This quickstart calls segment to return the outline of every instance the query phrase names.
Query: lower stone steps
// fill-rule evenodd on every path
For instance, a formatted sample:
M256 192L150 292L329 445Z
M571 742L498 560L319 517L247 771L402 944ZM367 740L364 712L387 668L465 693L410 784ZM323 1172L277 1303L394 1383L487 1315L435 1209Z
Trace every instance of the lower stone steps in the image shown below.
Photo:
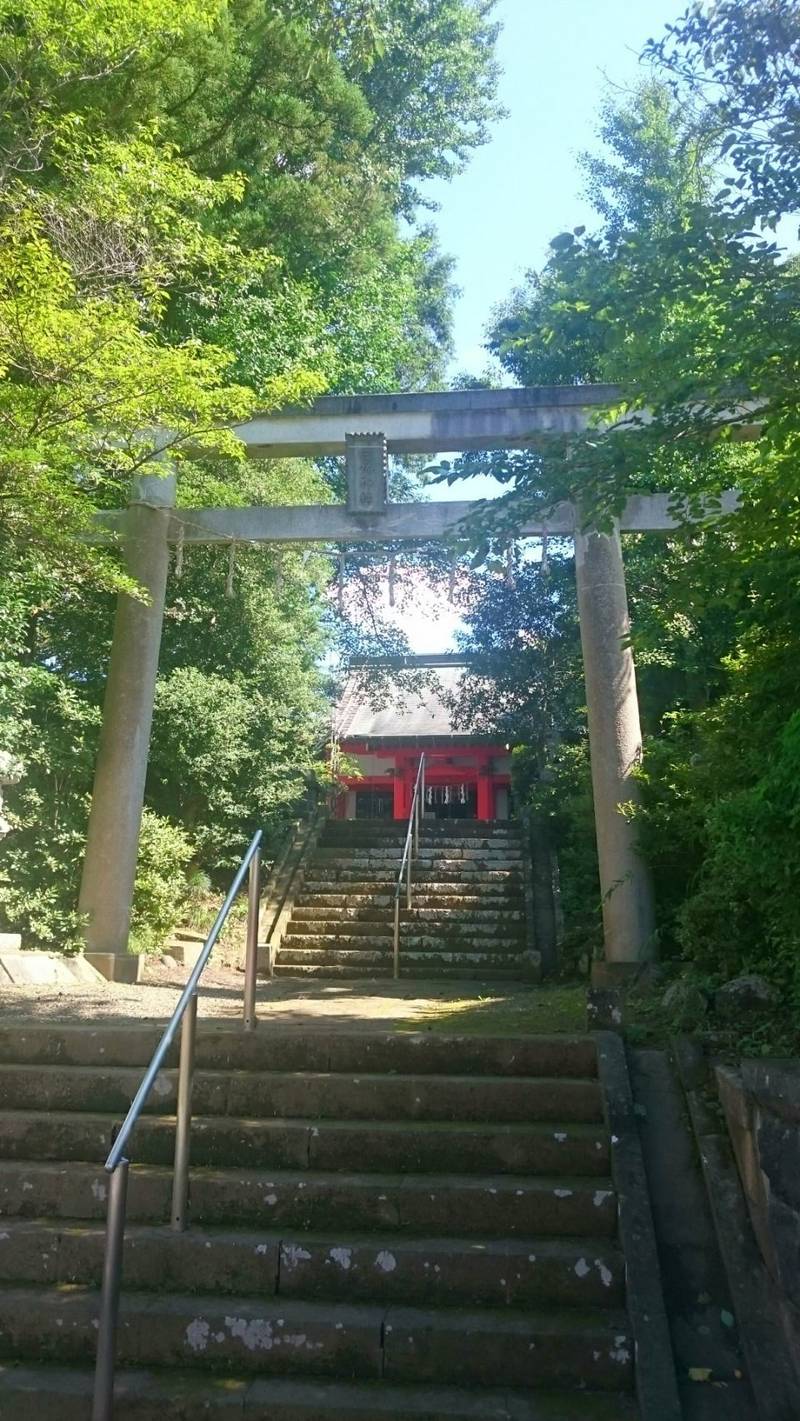
M623 1264L618 1249L606 1239L532 1238L523 1239L413 1238L393 1233L296 1233L197 1228L181 1235L166 1226L131 1225L126 1234L124 1265L126 1289L191 1291L373 1302L521 1308L531 1306L620 1307L624 1300ZM4 1221L0 1252L0 1285L100 1285L105 1235L103 1224L11 1219Z
M423 1033L240 1031L200 1022L186 1233L168 1228L174 1145L174 1052L157 1082L153 1111L143 1117L134 1136L117 1356L119 1367L115 1421L231 1421L234 1416L265 1421L448 1421L633 1421L634 1350L626 1307L626 1269L617 1235L617 1209L595 1042L590 1037L463 1037ZM89 1421L108 1182L101 1163L154 1042L157 1026L66 1028L59 1023L29 1030L0 1029L0 1094L17 1105L0 1111L0 1421Z
M412 1231L418 1237L439 1236L457 1220L460 1235L518 1237L587 1236L609 1240L616 1232L616 1198L608 1178L566 1174L526 1176L404 1173L337 1173L336 1177L310 1170L286 1170L193 1168L190 1175L190 1214L193 1227L234 1226L346 1231L370 1229ZM98 1221L106 1219L107 1177L96 1163L24 1160L0 1160L0 1213L3 1231L12 1218ZM169 1216L172 1176L169 1166L136 1165L129 1180L128 1216L132 1223L160 1222Z
M632 1397L619 1393L533 1393L498 1387L477 1393L460 1387L312 1381L280 1378L259 1379L230 1375L200 1379L192 1373L167 1374L120 1368L115 1393L115 1421L193 1421L201 1415L211 1421L228 1421L243 1414L247 1421L637 1421L638 1411ZM89 1368L5 1367L0 1362L0 1421L20 1421L35 1414L39 1421L88 1421L94 1373Z
M121 1298L116 1351L120 1365L178 1366L200 1360L210 1368L268 1374L342 1375L399 1381L489 1385L500 1374L513 1386L554 1386L572 1388L579 1377L588 1388L622 1390L631 1385L633 1349L626 1315L614 1309L536 1311L439 1309L337 1303L335 1315L324 1301L238 1296L233 1302L216 1294L152 1294L129 1291ZM91 1362L96 1348L97 1289L66 1285L59 1287L11 1287L0 1290L0 1358L23 1361L39 1357L58 1363Z
M197 1040L197 1069L224 1070L347 1072L398 1072L402 1074L524 1076L597 1078L596 1048L591 1036L570 1033L512 1035L434 1034L429 1031L391 1031L349 1032L317 1026L313 1033L270 1023L269 1029L243 1034L238 1022L205 1021ZM146 1067L164 1029L158 1023L96 1022L90 1026L49 1020L23 1026L0 1022L0 1061L12 1065L88 1065L95 1069L113 1066ZM178 1048L175 1042L166 1057L166 1068L177 1065Z
M603 1127L563 1122L497 1125L482 1123L351 1121L263 1120L259 1121L197 1116L193 1121L193 1159L199 1165L322 1169L352 1171L368 1160L370 1168L380 1172L406 1168L416 1172L445 1171L475 1172L608 1174L608 1143ZM4 1158L75 1159L101 1158L110 1147L115 1117L87 1113L0 1111L0 1150ZM173 1159L175 1118L147 1116L140 1120L134 1135L136 1158L144 1163L167 1164Z
M327 1122L365 1120L390 1121L399 1126L405 1121L461 1122L490 1120L496 1123L558 1120L600 1122L602 1115L599 1083L595 1078L534 1076L448 1075L387 1074L364 1071L356 1077L343 1071L243 1072L198 1069L193 1080L193 1112L199 1117L282 1120L302 1127L302 1121ZM137 1068L112 1067L0 1065L0 1094L9 1109L16 1107L32 1122L36 1112L69 1111L78 1122L83 1112L126 1112L137 1090L140 1073ZM159 1075L145 1110L150 1115L172 1114L177 1094L177 1071L164 1069Z

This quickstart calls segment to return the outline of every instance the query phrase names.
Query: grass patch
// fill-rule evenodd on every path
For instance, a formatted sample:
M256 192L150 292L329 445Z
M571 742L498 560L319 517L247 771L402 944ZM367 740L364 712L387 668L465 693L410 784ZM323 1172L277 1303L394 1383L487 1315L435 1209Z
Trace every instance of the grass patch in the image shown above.
M563 1032L578 1033L586 1030L586 983L569 983L538 986L511 992L498 989L497 993L438 1001L433 1000L413 1018L401 1023L400 1029L413 1031L426 1030L444 1033L485 1035L548 1034Z

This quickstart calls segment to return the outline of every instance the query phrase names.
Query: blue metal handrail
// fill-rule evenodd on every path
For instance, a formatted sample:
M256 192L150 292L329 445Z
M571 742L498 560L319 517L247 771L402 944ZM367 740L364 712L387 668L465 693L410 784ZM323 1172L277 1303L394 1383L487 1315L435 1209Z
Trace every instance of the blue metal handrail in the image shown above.
M104 1165L110 1177L92 1416L92 1421L111 1421L113 1410L115 1346L124 1242L129 1163L125 1150L180 1025L181 1035L171 1222L174 1229L181 1231L187 1227L188 1172L191 1123L191 1101L197 1015L197 986L245 877L249 874L243 1021L245 1031L256 1028L255 1008L260 888L260 850L262 830L255 833L150 1062Z
M393 976L395 980L399 979L400 899L404 874L406 878L406 905L409 910L412 905L412 859L418 855L421 816L425 790L425 753L420 759L411 802L408 825L394 896L393 959Z

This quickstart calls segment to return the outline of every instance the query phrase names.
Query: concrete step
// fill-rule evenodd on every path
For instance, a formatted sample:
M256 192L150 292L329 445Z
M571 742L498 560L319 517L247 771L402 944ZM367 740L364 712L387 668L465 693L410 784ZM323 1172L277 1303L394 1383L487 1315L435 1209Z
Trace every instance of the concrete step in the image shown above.
M520 951L506 951L497 954L472 951L464 953L448 948L441 948L431 952L405 951L401 945L400 962L400 975L410 978L437 977L444 973L456 980L461 975L482 977L498 971L507 975L508 980L522 981L530 972L528 960ZM353 945L342 948L306 947L307 939L295 937L286 940L288 945L283 947L273 969L275 973L291 976L306 970L338 969L351 971L358 977L383 976L393 971L393 954L389 945L383 952L373 948L365 950Z
M193 1111L197 1114L252 1119L372 1120L489 1121L493 1122L562 1120L601 1122L602 1116L600 1089L597 1079L529 1077L358 1074L311 1072L245 1072L197 1070L193 1082ZM134 1067L0 1066L0 1096L8 1110L126 1112L138 1088L141 1074ZM170 1069L160 1072L145 1110L153 1114L173 1113L177 1097L178 1072Z
M520 950L497 952L463 951L447 946L438 946L434 949L406 948L401 942L400 957L400 975L413 979L434 979L445 977L454 980L461 978L467 980L495 978L521 982L531 975L531 968L528 960Z
M489 1310L472 1311L338 1304L333 1314L327 1302L258 1297L229 1299L211 1295L157 1295L129 1292L121 1296L116 1355L121 1366L198 1366L239 1370L245 1373L322 1375L391 1381L491 1385L499 1375L511 1386L592 1387L599 1390L623 1390L631 1388L633 1348L626 1316L614 1310L526 1312ZM18 1287L0 1291L0 1356L20 1361L43 1358L59 1364L91 1362L96 1346L98 1291L78 1286L52 1288Z
M451 910L476 910L487 913L521 912L523 899L521 894L492 891L488 893L458 892L453 885L442 886L426 885L426 892L414 891L414 909ZM306 916L306 910L329 909L346 909L354 912L393 911L394 891L371 891L367 885L366 891L329 891L330 885L313 888L307 885L306 890L297 896L294 916Z
M308 1119L243 1120L197 1115L193 1121L192 1160L197 1165L278 1169L312 1169L351 1172L369 1162L370 1169L380 1173L401 1169L424 1173L437 1172L607 1175L610 1149L605 1129L589 1123L503 1124L429 1122L321 1121L314 1125ZM0 1157L12 1160L100 1160L110 1146L115 1115L4 1110L0 1112ZM169 1164L174 1156L174 1117L144 1116L135 1131L133 1158L147 1164Z
M502 1314L488 1310L468 1312L453 1308L437 1311L398 1307L388 1309L385 1323L384 1376L389 1381L456 1382L487 1386L501 1375L510 1386L580 1388L627 1390L633 1385L633 1342L625 1313L557 1311Z
M372 947L361 949L354 947L318 949L302 946L305 940L301 937L286 938L272 971L282 970L285 976L289 969L304 967L332 967L351 968L361 976L368 976L378 969L383 976L391 972L393 961L390 938L384 951Z
M420 844L430 848L448 847L463 848L521 848L522 842L518 836L481 833L474 830L459 834L451 832L433 833L425 827L420 834ZM324 833L319 840L320 847L355 848L385 847L390 848L403 847L407 830L407 824L400 833L363 833L343 835L329 832Z
M404 962L401 958L398 979L409 984L433 986L443 982L459 982L482 983L488 989L501 983L521 984L536 977L525 959L507 959L507 965L498 965L490 959L484 958L450 960L437 956ZM378 963L365 963L357 957L342 961L333 961L329 953L314 959L298 954L294 959L275 966L273 975L302 984L305 979L334 980L340 977L351 982L367 983L394 978L393 965L390 957Z
M503 868L520 868L522 861L521 851L510 849L464 849L446 846L441 849L428 848L421 845L418 855L414 855L414 862L429 867L436 865L458 869L470 867L482 869ZM359 868L363 867L399 869L401 854L392 849L381 848L344 850L337 848L317 848L311 861L314 865L344 868Z
M302 1234L295 1240L280 1242L280 1294L287 1296L375 1301L431 1306L543 1307L618 1308L624 1304L624 1266L618 1250L598 1240L588 1249L586 1240L502 1240L438 1239L406 1240L396 1236L364 1238L323 1238Z
M440 836L452 838L521 838L521 825L511 818L433 818L425 816L422 821L422 833L432 838ZM402 820L383 820L376 818L339 818L328 821L323 830L324 836L348 838L367 835L377 837L404 837L409 824Z
M456 926L436 920L421 923L409 921L400 923L400 941L410 947L426 951L452 950L519 954L525 948L525 934L518 923L500 930L490 930L482 925L465 924ZM305 921L291 925L284 939L285 946L297 947L371 949L378 951L390 949L393 939L393 930L390 924L373 923L361 924Z
M193 1228L181 1236L168 1226L130 1225L126 1232L124 1265L125 1289L160 1291L191 1291L389 1303L398 1302L440 1306L485 1304L497 1308L534 1306L619 1307L624 1303L623 1265L617 1248L604 1239L414 1239L394 1234L316 1234ZM106 1233L102 1223L4 1220L0 1251L0 1285L88 1284L100 1286Z
M359 1383L278 1378L258 1379L234 1375L217 1379L189 1373L156 1373L121 1368L116 1376L114 1421L193 1421L201 1415L211 1421L231 1421L232 1415L244 1415L248 1421L637 1421L638 1413L632 1397L622 1393L522 1392L499 1389L468 1390L457 1387ZM0 1421L19 1421L35 1414L39 1421L85 1421L90 1412L93 1377L92 1368L0 1367Z
M518 984L528 980L535 980L535 975L524 965L505 968L470 965L449 965L436 962L429 968L424 963L418 967L401 965L399 977L409 983L427 982L432 985L443 981L482 982L488 987L502 982ZM378 980L391 978L393 974L391 966L374 965L369 967L336 964L327 959L323 962L276 963L273 976L296 981L300 985L309 980L341 980L368 983Z
M320 935L352 940L359 937L370 939L384 939L391 941L393 934L393 921L391 915L387 913L368 920L317 916L312 918L300 917L294 914L287 927L285 938Z
M520 826L511 821L490 821L475 819L438 820L427 816L421 820L420 829L421 836L433 840L440 838L459 840L475 838L493 840L511 839L521 843ZM338 839L365 838L373 840L380 838L404 838L408 827L408 821L340 821L330 821L324 828L322 837Z
M447 884L451 892L453 884L463 885L478 884L482 893L484 883L515 888L522 880L520 871L515 868L483 868L465 864L459 871L450 866L438 863L430 867L414 865L414 883ZM362 884L367 886L365 891L369 891L372 885L379 884L382 889L393 892L397 882L399 861L394 872L366 865L355 865L349 862L345 864L311 863L304 881L304 889L308 891L308 884L342 883L355 888Z
M459 951L465 959L472 955L482 956L486 954L519 956L524 949L524 936L518 932L512 933L507 931L495 938L493 935L452 931L437 933L431 924L430 931L422 932L417 924L401 924L401 950L430 953ZM382 952L391 948L393 937L391 932L350 933L352 932L335 932L296 933L288 934L284 941L298 948L336 951L346 949ZM278 958L279 962L284 951L281 947Z
M193 1167L190 1174L190 1208L192 1228L213 1225L320 1231L388 1230L426 1237L447 1234L456 1220L460 1235L517 1238L565 1236L588 1236L608 1240L616 1230L616 1196L609 1181L601 1177L438 1174L322 1173L311 1170L218 1169ZM98 1163L24 1161L0 1160L0 1232L10 1219L105 1220L108 1178ZM134 1223L165 1223L170 1217L172 1168L135 1164L130 1174L128 1217Z
M475 895L466 901L450 898L430 906L429 900L422 904L415 893L411 910L401 903L401 920L408 922L446 921L457 924L472 923L489 927L518 924L525 921L522 908L488 906ZM386 902L369 898L332 905L327 895L308 895L303 895L303 902L295 905L292 914L292 925L307 922L363 923L392 922L394 897L386 896Z
M596 1076L596 1047L592 1036L566 1034L480 1037L454 1034L328 1031L276 1026L253 1033L243 1033L237 1023L225 1025L205 1021L197 1040L197 1069L228 1069L398 1072L416 1074ZM26 1064L146 1066L163 1032L158 1024L95 1023L91 1027L54 1022L0 1025L0 1062ZM177 1052L173 1050L167 1064L176 1063Z
M524 916L520 911L472 913L460 913L438 909L410 909L402 908L399 926L409 931L435 931L442 935L468 933L473 937L483 936L487 938L508 936L519 937L524 936ZM309 916L294 915L288 926L288 934L344 932L353 935L380 934L384 928L393 931L393 913L387 910L372 910L372 915L355 917L341 909L338 917L333 910L322 908L307 910Z

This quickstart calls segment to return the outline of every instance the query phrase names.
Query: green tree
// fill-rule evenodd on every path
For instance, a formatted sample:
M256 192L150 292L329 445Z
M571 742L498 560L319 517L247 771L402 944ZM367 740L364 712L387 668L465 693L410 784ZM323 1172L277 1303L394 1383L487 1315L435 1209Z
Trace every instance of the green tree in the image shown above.
M800 98L798 52L800 41L800 6L796 0L718 0L713 6L692 5L675 25L667 25L664 37L648 42L644 56L656 61L673 79L674 91L682 103L692 96L719 134L721 156L733 166L732 190L725 193L734 209L774 224L782 214L795 214L800 206Z

